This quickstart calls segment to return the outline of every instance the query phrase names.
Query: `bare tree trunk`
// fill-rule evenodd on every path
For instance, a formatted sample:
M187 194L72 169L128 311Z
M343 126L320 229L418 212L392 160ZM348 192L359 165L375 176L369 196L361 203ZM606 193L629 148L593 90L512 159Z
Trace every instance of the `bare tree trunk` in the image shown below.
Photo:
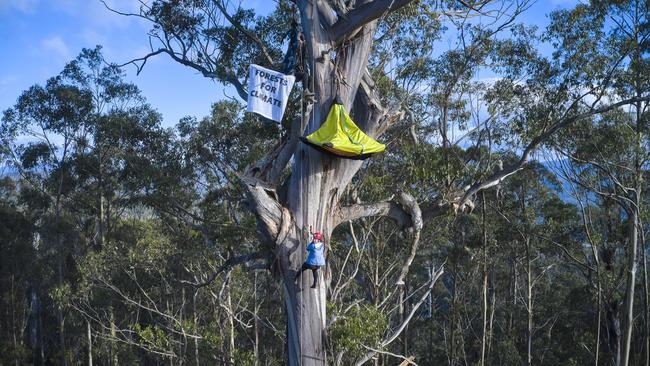
M62 306L59 306L57 314L58 316L59 343L61 348L61 360L63 366L67 366L67 360L65 338L65 317ZM63 259L59 259L58 268L58 281L59 285L63 285ZM61 243L60 234L56 234L59 237L58 242Z
M456 282L456 268L454 268L453 280L452 297L452 302L450 312L451 310L450 333L450 347L449 354L450 366L456 366L455 347L455 338L456 316L456 303L457 299Z
M92 366L93 365L92 348L92 333L91 326L89 321L87 321L87 334L88 348L87 353L88 351L88 366Z
M232 304L230 284L228 283L226 286L226 301L228 321L228 339L229 343L228 352L228 357L230 364L235 364L235 339L234 316L234 310Z
M623 316L621 358L620 366L628 366L631 344L634 317L633 312L634 297L637 266L637 262L636 258L638 242L638 236L639 214L638 205L640 201L640 184L637 184L637 190L634 194L634 201L635 207L630 208L630 229L628 255L628 262L625 299L623 306Z
M307 283L308 276L301 276L299 283L294 283L295 274L304 261L309 227L321 232L327 245L334 229L339 222L337 215L341 195L362 165L362 161L335 158L299 143L292 152L291 174L283 186L288 193L285 197L269 191L254 182L247 182L250 199L266 237L275 243L275 258L274 271L282 281L287 312L287 349L289 366L323 366L327 364L325 348L326 330L326 292L329 267L320 268L318 285L312 290ZM315 95L309 118L302 118L303 124L295 135L310 134L319 128L327 115L334 99L337 95L346 109L351 112L353 105L356 124L370 136L381 134L395 119L387 118L392 112L382 107L370 83L359 86L366 73L366 66L372 46L377 20L381 15L405 6L413 0L377 1L369 4L365 1L358 1L345 19L337 19L327 2L302 0L296 2L300 11L301 25L306 42L310 74L303 82L303 88L308 88ZM346 40L345 47L340 43L353 33L357 35ZM282 172L284 165L270 168Z
M490 313L489 327L487 349L486 359L490 360L490 357L492 346L494 323L494 319L496 307L496 292L493 285L493 289L491 298ZM494 280L491 281L494 285Z
M289 215L282 214L282 222L293 220L293 229L288 232L282 246L275 256L281 258L288 322L288 338L289 365L313 366L326 366L325 333L326 280L329 267L325 266L319 270L319 280L316 289L310 289L307 283L307 276L301 276L301 282L296 286L293 277L304 260L305 245L308 240L307 228L311 227L323 233L326 244L335 226L334 215L342 192L362 165L361 161L332 158L300 143L293 158L292 173L289 179L289 193L287 207ZM318 129L327 115L337 93L345 106L350 111L366 66L376 22L366 24L361 35L342 53L337 53L339 71L345 74L345 85L336 85L334 64L331 60L331 39L322 29L317 9L309 3L301 2L302 25L308 42L312 63L311 82L316 101L306 128L305 135ZM367 133L373 135L377 126L376 111L369 108L365 111L361 110L356 113L360 127L372 128Z
M195 331L198 331L198 317L196 303L196 299L198 295L198 290L195 289L195 291L193 297L193 322ZM199 341L198 337L194 337L194 348L195 366L199 366L200 362L199 355Z
M532 342L533 320L533 313L532 292L533 288L532 279L532 267L531 263L530 242L530 238L528 235L525 240L526 244L526 251L527 273L527 365L531 366L532 362Z
M638 243L641 207L643 174L642 171L642 158L638 155L643 151L641 114L642 108L641 101L635 104L636 110L636 144L634 165L635 171L635 184L628 210L630 227L628 255L628 268L626 284L626 291L623 310L623 340L622 349L621 366L628 366L632 335L634 318L633 309L636 279ZM637 96L641 94L637 85ZM637 58L639 57L637 50Z
M600 266L598 262L596 262L597 280L597 310L596 308L597 313L596 332L597 334L595 348L595 356L594 365L598 366L599 360L600 345L601 331L601 325L602 303L602 287L600 277Z
M116 333L117 333L115 325L115 321L114 312L112 307L113 306L109 307L109 316L111 328L110 330L111 336L112 339L116 339ZM115 366L119 365L119 358L113 344L115 342L110 342L110 349L109 353L111 360L111 364Z
M38 325L37 324L38 333L39 349L40 357L39 364L42 365L46 362L45 356L46 352L46 348L44 340L44 331L42 315L42 307L40 297L38 293L36 293L38 307L37 305Z
M511 254L511 264L512 268L511 273L512 273L510 287L510 299L511 303L508 321L508 325L509 333L512 334L514 327L514 321L516 309L517 299L517 291L518 281L517 264L516 249L513 244Z
M487 310L488 304L487 300L488 280L487 262L488 258L486 220L486 204L484 191L481 192L482 204L481 214L482 224L482 233L483 255L482 273L483 277L482 294L482 318L483 322L482 327L481 351L480 362L481 366L485 366L485 356L487 336Z
M45 349L43 333L42 311L40 301L39 288L32 288L31 291L30 296L29 337L29 344L32 349L32 359L34 365L43 365L45 362Z
M641 242L640 249L642 254L643 266L643 272L644 276L643 280L644 290L644 294L643 298L644 302L644 320L645 324L644 333L644 346L645 350L644 357L644 366L650 366L650 313L649 298L648 298L650 290L648 284L648 280L647 259L645 241L645 235L643 230L641 230L641 236L642 240Z
M526 209L526 204L527 186L525 181L522 187L520 206L521 204L521 211L524 228L523 238L525 246L526 274L526 300L527 322L526 336L527 340L527 365L530 366L532 363L532 342L533 320L533 308L532 297L533 289L531 241L530 237L531 231L531 227Z
M98 150L98 202L99 209L98 216L98 232L99 248L103 248L104 244L104 230L105 232L104 223L104 197L103 176L102 163L103 155L100 147Z
M257 280L257 271L254 274L254 295L253 293L254 299L253 309L254 323L254 366L259 366L259 334L258 311L258 296L257 291L258 293Z
M399 306L399 314L400 324L404 322L405 307L406 289L406 285L400 285ZM408 327L406 327L403 332L401 337L402 343L402 354L406 356L408 353L408 348L407 331Z
M10 288L11 298L11 324L12 337L14 352L14 362L16 366L19 366L18 352L16 332L16 325L15 306L16 308L15 299L15 292L14 287L15 275L12 273L10 277L11 289Z

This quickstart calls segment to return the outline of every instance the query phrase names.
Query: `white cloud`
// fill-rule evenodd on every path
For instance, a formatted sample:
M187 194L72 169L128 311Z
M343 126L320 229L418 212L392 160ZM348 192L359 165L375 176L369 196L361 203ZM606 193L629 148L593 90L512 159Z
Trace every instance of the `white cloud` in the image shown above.
M65 42L60 36L54 36L41 41L41 50L45 52L45 53L58 59L62 59L67 60L71 58L71 54L69 49Z
M35 10L40 0L0 0L0 12L3 12L11 10L16 10L25 13L33 13Z
M91 28L87 28L81 33L85 46L90 47L100 44L107 44L109 39L107 34L102 32L98 32L97 30Z

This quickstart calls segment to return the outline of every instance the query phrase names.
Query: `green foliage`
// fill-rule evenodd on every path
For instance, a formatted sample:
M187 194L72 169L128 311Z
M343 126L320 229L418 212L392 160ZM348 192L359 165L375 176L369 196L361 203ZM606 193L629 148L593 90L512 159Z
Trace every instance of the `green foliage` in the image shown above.
M335 354L343 353L346 360L350 362L368 351L364 346L372 348L376 348L387 330L388 324L387 316L379 309L375 306L368 304L364 304L354 307L349 311L344 314L337 315L341 317L331 326L329 331L333 344ZM337 314L336 309L330 309L330 314Z
M169 340L166 332L156 325L152 326L147 325L143 327L139 324L134 324L131 328L136 334L139 338L139 342L141 346L146 348L150 348L154 350L165 350L169 348L170 344L170 340Z

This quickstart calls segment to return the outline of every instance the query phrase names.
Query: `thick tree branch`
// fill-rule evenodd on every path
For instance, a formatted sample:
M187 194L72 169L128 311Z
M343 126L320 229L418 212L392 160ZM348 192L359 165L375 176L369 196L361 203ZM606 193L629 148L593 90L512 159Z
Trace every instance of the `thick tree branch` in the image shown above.
M395 221L400 228L404 229L412 226L411 216L396 202L389 200L367 204L356 204L340 208L336 214L335 226L343 222L350 221L365 217L376 216L385 216L390 218Z
M167 48L160 48L142 57L131 60L123 64L117 66L122 67L131 64L135 65L136 69L136 73L138 76L144 68L149 58L163 53L168 55L175 61L183 65L191 68L201 73L205 77L212 79L218 79L219 75L215 72L186 58L184 55ZM233 73L228 73L223 81L224 81L229 83L234 86L242 100L247 100L248 95L243 85Z
M421 231L423 223L421 212L415 198L409 194L404 192L398 192L395 202L393 198L388 200L369 204L355 204L348 206L341 207L335 212L334 227L338 226L341 223L365 217L376 216L385 216L393 219L401 229L412 228L416 231Z
M304 126L301 125L301 117L297 116L292 120L292 124L288 136L286 136L267 154L263 158L246 168L245 176L258 179L267 183L272 187L277 187L282 177L282 173L293 155L299 142L299 137L303 132Z
M275 240L280 233L283 225L283 208L275 198L270 195L275 193L273 189L267 186L265 183L253 178L239 175L240 180L245 184L249 198L248 200L251 210L257 217L262 230L269 240Z
M338 19L337 18L334 10L330 5L327 0L317 0L317 5L321 21L328 27L330 27L334 25Z
M532 152L545 142L555 133L559 130L576 122L595 115L605 113L622 106L645 101L650 101L650 96L646 97L631 98L598 108L592 108L588 111L570 117L562 118L542 133L536 137L527 145L518 161L506 167L502 170L494 173L481 182L476 183L470 186L465 192L458 204L463 205L470 200L471 197L480 191L497 185L507 178L525 167Z
M374 203L356 204L340 207L335 214L335 227L343 222L355 220L360 218L376 216L384 216L393 220L401 229L414 228L416 227L412 218L411 212L406 209L404 204L391 198L391 199ZM422 227L425 221L454 212L463 211L467 208L470 210L474 208L474 203L470 199L465 199L463 206L460 206L460 201L463 197L459 196L450 201L444 201L440 199L433 202L422 204L420 208L421 213L420 218Z
M338 20L331 28L331 35L334 43L339 43L344 40L346 36L355 32L355 30L379 18L383 15L401 8L412 2L414 0L374 0L351 10L345 14L345 17Z
M405 284L405 279L416 255L419 244L420 234L423 226L422 213L420 208L415 198L405 192L401 192L398 196L398 199L403 208L409 212L413 225L413 239L410 253L403 266L396 282L397 286Z
M229 83L234 86L238 94L242 100L247 101L248 97L248 94L243 85L239 80L234 73L229 73L226 77L225 81Z

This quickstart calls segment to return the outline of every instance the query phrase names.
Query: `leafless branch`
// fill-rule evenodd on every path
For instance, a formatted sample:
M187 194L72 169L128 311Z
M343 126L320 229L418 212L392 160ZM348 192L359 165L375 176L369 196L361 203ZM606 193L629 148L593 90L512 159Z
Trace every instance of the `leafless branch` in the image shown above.
M433 275L430 281L427 289L420 298L413 306L410 312L399 326L379 344L377 348L382 349L394 341L406 327L419 308L429 295L437 281L442 275L444 272L444 268L442 265ZM377 354L377 351L369 351L356 362L354 366L361 366Z
M414 361L415 358L412 356L407 357L402 355L396 354L391 352L374 349L370 347L363 345L362 344L363 347L372 352L374 352L380 354L384 354L397 358L404 360L404 362L399 366L406 365L413 365L417 366L417 365Z
M180 280L179 282L185 284L191 285L199 288L207 286L213 282L220 274L227 270L228 270L237 265L244 264L253 261L265 258L265 256L260 252L256 252L243 255L235 256L228 259L211 274L205 281L198 283L184 280Z
M260 40L258 36L251 31L247 29L239 22L234 19L228 12L221 0L214 0L212 1L215 5L221 12L228 21L241 33L246 37L253 41L262 51L265 57L267 62L271 65L275 64L266 47L264 43Z

